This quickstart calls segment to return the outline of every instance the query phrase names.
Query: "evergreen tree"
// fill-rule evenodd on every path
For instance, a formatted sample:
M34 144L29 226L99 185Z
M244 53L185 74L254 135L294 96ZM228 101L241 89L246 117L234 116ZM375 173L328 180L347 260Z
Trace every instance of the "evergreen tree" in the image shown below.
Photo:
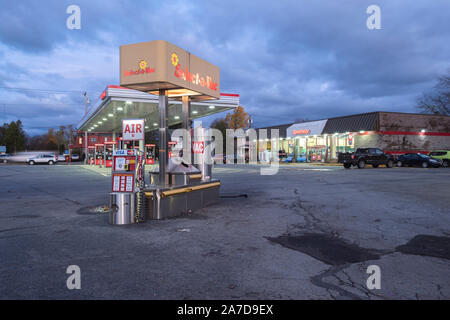
M3 141L7 148L7 153L15 153L19 151L23 151L25 149L26 139L26 135L23 129L21 120L17 120L16 122L13 121L7 126Z

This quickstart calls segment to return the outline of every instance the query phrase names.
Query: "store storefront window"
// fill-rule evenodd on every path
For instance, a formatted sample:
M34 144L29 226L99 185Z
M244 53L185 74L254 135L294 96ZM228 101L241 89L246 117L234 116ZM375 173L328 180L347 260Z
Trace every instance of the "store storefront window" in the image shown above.
M278 142L277 150L272 150L272 144L275 148L275 144L273 144L269 141L260 140L258 144L258 156L261 161L268 161L272 158L271 153L278 151L279 161L283 161L292 156L294 162L304 162L306 158L306 162L326 162L336 160L339 152L355 152L355 140L354 133L350 132L351 133L328 134L316 135L305 135L288 138L281 138Z
M342 152L354 152L355 148L355 144L354 137L353 133L345 133L347 134L342 134L333 136L333 141L336 145L334 154L336 158L337 157L337 153Z
M306 138L304 137L297 137L295 140L295 155L296 159L297 157L304 156L306 153Z
M347 152L354 152L355 150L355 142L354 135L353 133L349 133L347 136Z

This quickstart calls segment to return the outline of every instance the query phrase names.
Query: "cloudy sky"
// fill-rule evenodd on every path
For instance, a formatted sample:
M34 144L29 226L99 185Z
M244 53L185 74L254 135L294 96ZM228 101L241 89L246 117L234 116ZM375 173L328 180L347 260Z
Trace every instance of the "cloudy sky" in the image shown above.
M415 101L422 92L432 88L436 77L450 68L450 0L392 0L386 1L366 0L310 0L248 1L244 0L126 1L62 1L18 1L0 0L0 122L21 119L28 133L35 134L52 127L78 123L84 111L83 91L87 91L89 97L94 103L107 84L119 84L119 45L159 39L167 40L221 67L221 92L240 93L241 103L252 116L256 127L290 122L300 118L317 119L379 110L409 112L416 112ZM81 30L70 30L66 28L67 6L77 4L81 9ZM368 5L378 5L381 10L381 30L369 30L366 25Z

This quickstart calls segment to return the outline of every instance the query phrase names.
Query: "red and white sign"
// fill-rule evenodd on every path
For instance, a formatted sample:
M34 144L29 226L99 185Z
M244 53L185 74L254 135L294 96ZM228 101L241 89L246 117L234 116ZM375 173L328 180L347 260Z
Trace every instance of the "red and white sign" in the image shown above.
M204 153L204 142L202 141L194 141L192 144L192 152L195 153Z
M134 173L125 173L123 174L113 174L112 185L112 191L115 192L134 192Z
M145 136L144 127L144 119L128 119L123 121L122 139L126 141L144 140L144 134Z

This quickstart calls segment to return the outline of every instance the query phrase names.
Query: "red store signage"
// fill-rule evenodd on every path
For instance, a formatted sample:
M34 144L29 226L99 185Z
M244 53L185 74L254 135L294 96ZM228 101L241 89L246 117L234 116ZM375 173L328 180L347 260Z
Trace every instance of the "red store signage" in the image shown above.
M302 134L309 134L310 132L310 130L308 129L302 129L300 130L293 130L293 134L295 135Z

